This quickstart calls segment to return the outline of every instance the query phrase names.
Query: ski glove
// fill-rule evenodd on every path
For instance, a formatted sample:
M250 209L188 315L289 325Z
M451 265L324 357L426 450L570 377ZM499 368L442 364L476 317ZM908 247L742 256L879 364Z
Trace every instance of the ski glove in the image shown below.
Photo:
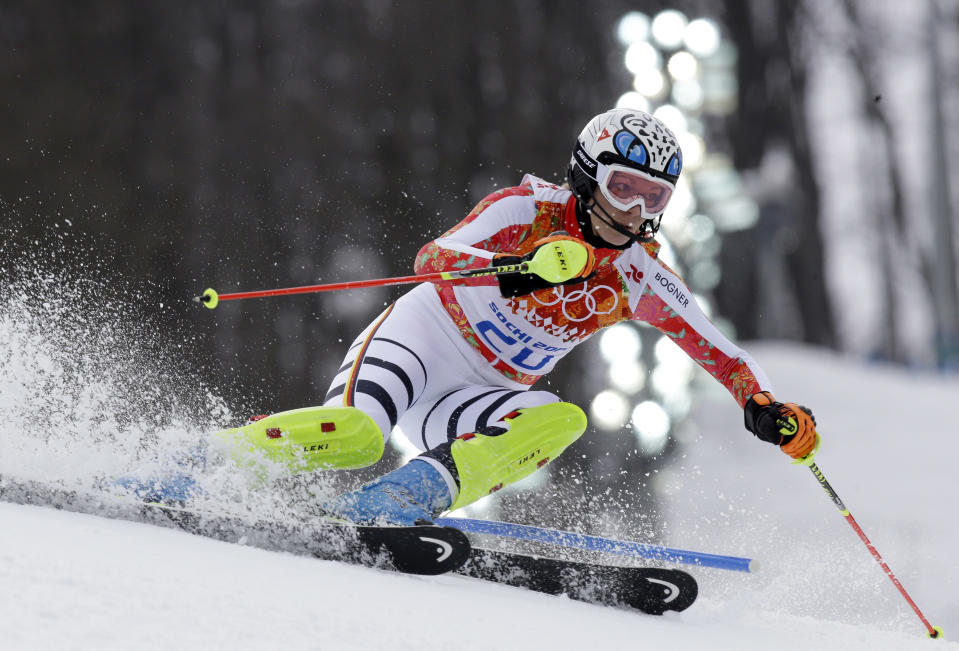
M771 393L766 390L750 397L744 406L745 427L760 439L780 446L783 452L796 459L804 458L816 448L817 435L815 427L816 421L810 409L793 403L782 403L775 401Z
M494 255L493 266L503 266L527 263L530 270L526 273L502 274L497 276L502 296L509 297L524 295L540 289L585 281L594 272L595 260L593 247L589 244L571 236L563 231L558 231L545 238L537 240L532 251L524 255L501 253Z

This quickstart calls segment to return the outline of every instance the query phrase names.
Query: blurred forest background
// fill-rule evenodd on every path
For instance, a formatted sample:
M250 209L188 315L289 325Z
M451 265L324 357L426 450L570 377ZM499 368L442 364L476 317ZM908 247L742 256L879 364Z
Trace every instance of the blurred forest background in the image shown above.
M518 183L526 171L561 182L575 137L588 119L629 96L652 110L667 105L689 144L685 198L667 211L663 230L675 262L715 319L738 340L789 339L920 369L957 370L959 353L954 183L959 170L959 7L955 0L634 1L504 0L465 2L364 0L157 2L10 0L0 5L0 219L7 244L0 270L9 280L55 228L80 242L122 294L134 287L160 333L200 342L195 368L251 415L319 403L348 343L403 287L228 303L210 313L189 300L208 286L226 292L410 274L415 251L462 218L489 190ZM667 405L669 440L646 450L622 416L607 432L592 433L553 471L588 476L582 489L607 504L653 492L640 479L696 436L682 428L683 408ZM596 340L561 365L549 380L549 388L600 413L663 398L642 378L597 407L595 396L610 389ZM632 33L656 48L630 52L629 25L642 32L663 9L713 22L723 41L684 71L669 64L686 46ZM636 328L641 343L634 352L648 370L657 364L654 333ZM692 91L677 112L671 89ZM505 499L515 519L523 518L522 501ZM713 99L704 81L713 72ZM702 77L701 95L689 84Z

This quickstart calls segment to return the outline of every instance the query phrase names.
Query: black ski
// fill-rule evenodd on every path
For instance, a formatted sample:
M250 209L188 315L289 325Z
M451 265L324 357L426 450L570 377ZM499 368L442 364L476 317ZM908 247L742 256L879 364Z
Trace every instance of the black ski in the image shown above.
M691 606L697 595L697 584L691 575L676 569L629 567L572 561L471 547L467 536L456 528L431 525L408 527L372 527L314 519L290 521L254 520L231 514L216 514L179 506L143 502L121 495L0 476L0 501L40 506L178 529L217 540L266 549L418 574L440 574L453 571L472 577L556 595L565 594L571 598L600 605L634 608L649 614L661 614L668 610L681 611Z
M467 560L471 548L468 538L458 530L437 526L368 526L312 518L306 521L287 522L260 519L252 521L231 515L213 514L184 507L158 503L143 503L143 511L160 514L176 527L193 534L233 543L238 543L273 551L281 551L377 567L390 568L406 573L432 575L447 573L460 567ZM388 565L383 565L382 552L387 554Z
M467 562L455 572L472 577L555 595L564 594L573 599L601 605L633 608L649 614L662 615L666 610L681 611L689 607L697 597L698 587L694 577L678 569L646 567L624 567L605 564L570 561L508 552L487 550L474 547Z
M453 528L429 525L405 527L362 526L312 518L300 521L253 520L230 514L216 514L177 506L143 502L106 492L83 491L41 482L17 480L0 476L0 500L13 503L53 507L69 511L181 529L190 533L227 542L331 560L342 561L410 573L430 575L450 572L461 566L469 557L470 543L465 534Z

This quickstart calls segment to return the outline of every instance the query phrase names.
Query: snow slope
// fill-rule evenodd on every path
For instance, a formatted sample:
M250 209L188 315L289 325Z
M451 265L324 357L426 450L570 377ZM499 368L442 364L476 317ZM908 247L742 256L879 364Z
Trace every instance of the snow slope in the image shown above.
M959 530L954 503L957 426L948 409L959 396L959 379L843 360L827 351L792 345L761 344L749 348L773 380L778 398L813 406L824 442L816 462L871 541L927 616L948 633L959 629L959 561L955 553ZM733 551L764 561L762 581L771 582L740 603L760 608L797 602L793 609L809 616L858 623L887 630L916 630L918 620L810 472L803 467L789 465L775 449L758 443L742 431L741 412L729 408L729 396L709 382L710 397L700 400L696 415L701 428L696 443L685 447L687 456L672 473L669 507L671 526L670 540L674 545Z
M600 643L605 648L635 647L683 649L766 649L773 640L777 649L835 648L856 649L917 649L930 642L906 633L875 632L865 628L784 615L764 616L754 612L738 613L735 604L698 606L681 615L658 618L617 611L458 577L414 577L277 554L192 537L184 533L38 508L0 504L5 533L0 539L0 637L3 649L384 649L576 649Z
M750 441L728 396L711 391L697 406L698 434L689 438L678 466L658 479L667 494L671 546L759 557L765 566L756 576L696 569L702 585L700 601L684 613L655 618L453 576L413 577L274 553L192 537L181 532L39 508L0 504L0 649L563 649L598 648L903 650L935 648L959 649L959 643L925 640L922 627L806 469L791 467L774 448ZM955 427L945 418L948 404L959 395L959 381L863 366L820 351L767 344L750 348L778 384L779 394L814 406L826 441L818 459L824 472L927 615L949 633L959 631L956 591L959 569L952 551L957 529L952 500Z

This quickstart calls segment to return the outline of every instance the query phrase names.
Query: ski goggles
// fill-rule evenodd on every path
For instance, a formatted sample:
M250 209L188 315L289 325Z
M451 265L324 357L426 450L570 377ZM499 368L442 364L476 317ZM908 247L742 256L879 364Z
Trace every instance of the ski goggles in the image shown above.
M617 164L601 165L605 170L600 169L598 184L603 194L616 209L626 212L641 204L648 215L657 215L665 209L673 191L673 185L666 181L632 168Z

